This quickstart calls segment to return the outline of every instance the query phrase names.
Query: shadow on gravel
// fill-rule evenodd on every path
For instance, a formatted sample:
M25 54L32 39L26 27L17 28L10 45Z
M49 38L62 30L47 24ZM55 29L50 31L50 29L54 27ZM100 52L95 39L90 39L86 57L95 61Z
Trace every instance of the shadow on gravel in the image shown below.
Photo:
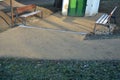
M120 29L117 29L113 31L113 34L97 34L93 35L95 34L90 34L86 35L85 39L83 40L97 40L110 39L120 39Z
M105 60L98 60L100 61L95 60L91 61L79 60L44 60L34 59L16 58L0 58L0 80L34 80L68 80L119 80L120 78L120 61L118 60L109 60L111 61Z

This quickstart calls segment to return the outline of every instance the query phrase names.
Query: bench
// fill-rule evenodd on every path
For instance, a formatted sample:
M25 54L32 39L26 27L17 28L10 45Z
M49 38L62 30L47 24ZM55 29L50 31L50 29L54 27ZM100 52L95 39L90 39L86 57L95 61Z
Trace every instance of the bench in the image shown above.
M109 35L111 32L110 19L112 18L114 17L112 17L114 13L117 8L116 6L109 15L105 13L95 22L94 31L94 35L96 33L96 29L97 25L101 25L106 26L109 28ZM114 23L115 21L115 16L114 18Z
M34 4L29 4L31 5L22 6L24 7L19 7L15 9L15 13L16 19L15 17L15 22L16 24L16 20L20 18L22 19L22 23L25 25L26 25L26 21L27 17L29 17L35 15L40 14L41 19L43 16L43 12L40 10L36 10L36 5Z

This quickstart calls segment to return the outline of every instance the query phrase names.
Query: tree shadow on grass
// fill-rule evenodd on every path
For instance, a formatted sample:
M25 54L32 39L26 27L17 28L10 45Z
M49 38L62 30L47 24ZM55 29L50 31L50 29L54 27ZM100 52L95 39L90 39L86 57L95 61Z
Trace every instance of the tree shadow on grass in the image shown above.
M84 60L45 60L35 59L17 58L2 58L4 57L0 58L0 79L3 80L37 80L57 80L55 79L62 80L116 80L120 79L120 61L118 60Z

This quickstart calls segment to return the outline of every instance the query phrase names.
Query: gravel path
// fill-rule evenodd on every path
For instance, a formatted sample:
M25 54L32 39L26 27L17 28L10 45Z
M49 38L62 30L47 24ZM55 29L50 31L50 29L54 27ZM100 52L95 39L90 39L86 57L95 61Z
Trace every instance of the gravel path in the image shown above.
M12 29L0 34L0 56L24 57L29 58L49 59L73 59L90 60L107 60L105 59L112 60L116 60L120 59L120 51L119 53L120 45L120 39L116 39L100 40L95 40L87 41L89 40L83 41L81 39L81 35L72 34L68 33L63 33L51 31L42 30L34 29L29 29L21 28L17 27L17 28Z
M108 34L104 35L106 34L93 35L87 35L85 39L86 40L97 40L110 39L120 39L120 33L116 34L112 34L110 35Z

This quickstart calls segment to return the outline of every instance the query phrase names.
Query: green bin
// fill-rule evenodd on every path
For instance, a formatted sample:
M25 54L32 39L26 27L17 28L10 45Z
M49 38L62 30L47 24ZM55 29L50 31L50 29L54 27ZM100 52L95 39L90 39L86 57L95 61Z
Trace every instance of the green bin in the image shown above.
M70 0L69 2L68 15L71 16L75 16L76 14L76 9L77 3L76 5L77 1L78 0Z
M84 16L85 14L86 4L87 0L70 0L69 4L68 15L71 16Z

